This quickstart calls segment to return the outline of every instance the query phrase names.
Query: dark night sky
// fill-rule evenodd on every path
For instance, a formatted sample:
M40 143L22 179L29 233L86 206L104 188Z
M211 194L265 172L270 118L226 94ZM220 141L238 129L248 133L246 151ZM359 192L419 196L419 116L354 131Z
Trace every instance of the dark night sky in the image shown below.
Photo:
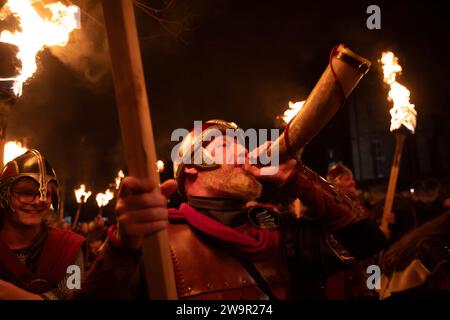
M450 30L443 4L434 2L374 1L249 1L195 0L185 3L179 0L168 14L172 18L180 20L186 17L188 30L183 31L184 44L169 34L153 19L138 9L137 14L143 60L159 158L168 159L171 145L170 134L175 128L190 128L195 120L218 118L235 121L244 128L268 128L276 125L274 118L286 109L288 100L305 99L326 66L330 50L335 44L344 43L356 52L372 60L373 66L371 71L356 89L362 92L372 86L379 87L380 95L386 95L377 61L383 50L394 50L403 68L402 82L413 92L411 99L419 113L442 119L449 100L449 66L448 59ZM11 115L8 137L15 138L29 137L29 146L43 150L70 192L75 185L84 181L97 192L104 191L123 164L119 126L115 106L111 74L104 70L109 57L96 47L104 43L102 25L83 15L83 33L93 44L90 50L78 56L75 65L80 66L81 73L63 63L47 50L40 54L40 68L37 74L24 88L24 93ZM348 116L345 107L309 146L311 152L306 155L310 166L323 174L326 145L341 144L348 154L343 155L345 161L350 159ZM382 14L382 29L373 31L366 28L366 8L371 4L379 4ZM89 1L74 1L90 12L101 23L102 18ZM98 73L96 82L88 82L81 74L88 70L90 75ZM67 48L77 51L77 45L73 43ZM162 3L147 1L156 7ZM96 56L93 62L89 59L91 54ZM387 108L379 111L387 113Z

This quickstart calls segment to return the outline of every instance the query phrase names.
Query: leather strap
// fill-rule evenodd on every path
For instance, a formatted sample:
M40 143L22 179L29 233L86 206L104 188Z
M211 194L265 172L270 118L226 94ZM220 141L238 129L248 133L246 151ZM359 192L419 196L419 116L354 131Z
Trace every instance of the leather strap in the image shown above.
M272 292L268 284L264 278L254 265L252 263L239 258L239 257L234 256L241 264L246 270L254 280L260 289L268 296L270 300L279 300Z
M351 56L346 54L346 53L339 51L336 50L333 55L338 59L342 60L356 69L363 75L367 73L369 69L369 67L366 62L362 62Z
M209 210L232 211L236 211L240 210L244 207L245 203L243 200L231 198L220 198L208 197L188 196L187 199L189 205L193 207L198 209Z

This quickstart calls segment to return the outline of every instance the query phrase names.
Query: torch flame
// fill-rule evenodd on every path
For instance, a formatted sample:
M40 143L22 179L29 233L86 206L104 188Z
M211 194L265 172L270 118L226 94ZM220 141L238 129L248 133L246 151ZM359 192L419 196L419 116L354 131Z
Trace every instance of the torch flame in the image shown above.
M74 190L77 202L78 203L85 203L92 193L91 191L86 192L86 188L85 184L81 184L79 189L76 189Z
M116 178L115 179L116 190L118 190L120 186L121 181L125 176L122 170L121 169L118 173Z
M156 163L157 171L159 173L163 172L165 168L165 165L163 161L162 160L158 160Z
M21 30L12 32L4 30L0 35L0 42L9 43L18 46L18 52L17 56L23 65L19 74L16 78L4 80L14 80L13 92L19 96L22 94L22 86L25 81L33 75L37 68L36 61L36 56L44 47L53 46L65 46L69 39L69 34L76 28L78 24L76 16L79 11L78 6L66 6L60 2L45 5L44 8L50 10L51 14L51 19L41 17L33 6L34 0L8 0L0 12L0 17L4 18L12 14L18 21Z
M107 205L108 204L110 200L114 198L114 194L108 189L104 192L106 193L98 193L96 196L96 202L97 200L98 207L103 207Z
M414 134L417 114L414 104L410 104L410 92L407 88L396 81L397 74L401 72L402 68L398 63L398 58L391 52L383 52L381 62L383 64L384 82L390 85L390 90L388 96L388 100L393 101L393 106L390 111L391 117L391 123L390 132L399 129L403 125Z
M278 117L281 118L282 118L285 123L288 124L296 115L302 108L305 102L305 100L301 101L299 101L294 103L291 101L289 101L289 108L284 112L283 116Z
M15 141L8 141L4 146L4 156L3 163L5 164L17 157L23 154L28 150L26 147L22 146L22 143Z

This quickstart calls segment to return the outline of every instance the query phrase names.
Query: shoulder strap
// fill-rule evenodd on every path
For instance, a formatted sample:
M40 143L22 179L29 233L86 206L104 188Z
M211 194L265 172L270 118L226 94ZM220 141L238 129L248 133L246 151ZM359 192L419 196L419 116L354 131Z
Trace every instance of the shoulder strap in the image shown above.
M238 257L234 256L241 264L247 271L254 280L260 289L268 296L270 300L279 300L272 292L268 284L264 278L254 265L250 262L242 259Z

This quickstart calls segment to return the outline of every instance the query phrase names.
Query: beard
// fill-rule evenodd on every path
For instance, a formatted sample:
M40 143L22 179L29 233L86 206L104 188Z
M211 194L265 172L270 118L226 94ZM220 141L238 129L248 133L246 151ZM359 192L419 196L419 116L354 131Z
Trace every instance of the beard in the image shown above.
M241 199L247 202L256 199L261 195L262 187L261 183L258 182L255 177L239 168L229 165L222 165L220 168L215 170L202 172L198 177L200 183L212 194L216 195Z

